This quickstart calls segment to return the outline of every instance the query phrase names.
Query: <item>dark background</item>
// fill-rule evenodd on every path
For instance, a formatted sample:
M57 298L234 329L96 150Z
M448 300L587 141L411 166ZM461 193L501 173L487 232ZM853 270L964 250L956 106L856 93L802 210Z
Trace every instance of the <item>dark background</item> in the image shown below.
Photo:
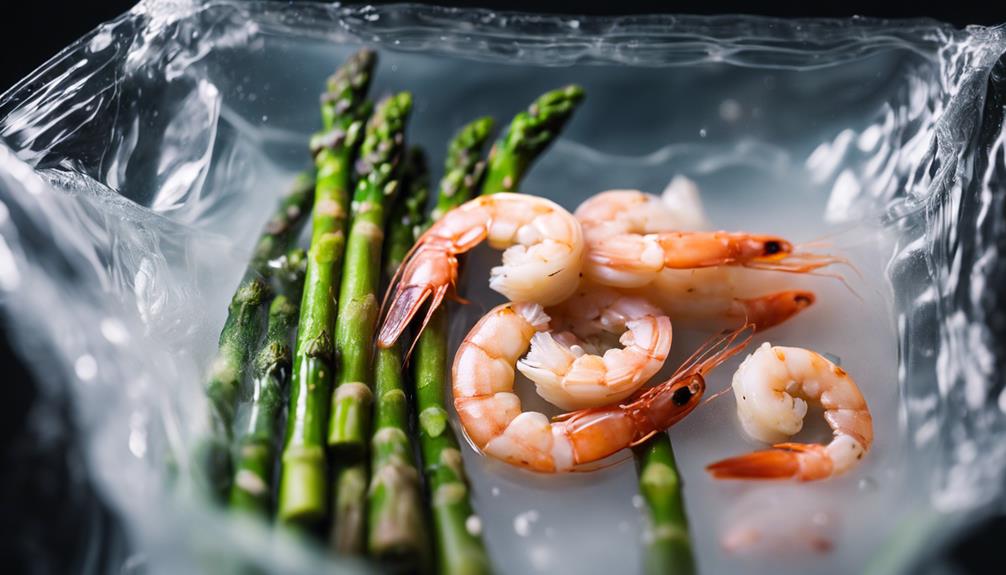
M90 485L81 456L73 439L72 408L67 397L55 408L64 424L59 430L47 430L44 434L30 428L29 412L40 407L37 386L6 344L5 326L0 325L0 362L4 391L0 406L0 570L16 573L72 573L87 550L79 546L81 531L105 530L115 538L119 528ZM716 1L686 2L619 0L612 2L510 1L483 0L471 2L444 1L439 4L537 12L602 15L661 13L703 14L740 13L782 17L848 17L856 15L883 18L933 18L961 26L972 24L994 25L1006 22L1006 9L1002 3L990 1L974 7L956 1L927 2L854 2L775 1L762 3ZM75 1L38 1L18 4L16 15L9 12L4 18L5 30L0 35L0 93L96 26L128 10L136 2L123 0ZM1006 520L996 519L946 547L922 571L935 572L952 565L950 572L963 573L1003 572L984 561L1006 530ZM101 552L95 560L109 571L120 571L122 561L121 549Z

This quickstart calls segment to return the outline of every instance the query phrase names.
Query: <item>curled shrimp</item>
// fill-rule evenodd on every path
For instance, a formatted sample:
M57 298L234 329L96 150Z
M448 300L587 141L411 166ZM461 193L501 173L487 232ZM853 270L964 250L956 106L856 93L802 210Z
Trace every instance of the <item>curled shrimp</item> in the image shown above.
M569 410L607 405L627 398L661 369L671 346L672 332L670 319L660 310L641 298L622 295L610 289L582 286L580 292L558 306L548 308L551 330L534 332L530 342L530 351L517 364L517 369L535 383L538 394L554 405Z
M701 348L667 381L637 394L625 403L571 412L551 421L540 412L522 411L520 399L513 393L516 362L527 350L534 334L547 328L550 320L541 305L529 303L507 303L493 309L476 324L461 343L452 368L452 388L455 406L465 432L474 445L488 455L514 465L540 472L571 471L584 464L597 461L642 441L682 419L696 407L705 389L705 375L724 360L742 350L751 337L742 337L746 328L716 338Z
M719 266L741 266L754 269L800 273L809 273L827 265L845 261L840 258L818 254L796 252L792 243L778 236L753 234L744 232L706 231L671 229L668 224L676 218L660 215L659 200L634 190L613 190L595 195L579 206L575 213L582 226L588 246L588 253L583 272L589 280L604 285L627 288L640 287L650 284L664 269L689 269ZM642 217L639 205L645 206L654 213Z
M734 375L732 385L737 402L738 416L747 434L758 440L774 444L775 449L759 451L723 460L706 467L714 477L724 479L792 479L807 481L824 479L844 473L856 466L869 449L873 439L872 417L859 388L844 370L817 353L803 348L773 346L766 342L745 359ZM809 403L824 407L824 417L833 431L833 440L827 445L792 443L778 443L800 431Z
M577 288L582 268L584 244L580 225L570 213L550 200L523 194L501 193L474 199L449 212L422 235L403 262L385 297L386 315L378 335L379 347L392 346L423 303L431 299L426 321L456 283L458 270L457 256L472 249L485 239L492 248L504 250L501 264L491 270L490 287L513 301L531 301L547 305L559 303L570 296Z

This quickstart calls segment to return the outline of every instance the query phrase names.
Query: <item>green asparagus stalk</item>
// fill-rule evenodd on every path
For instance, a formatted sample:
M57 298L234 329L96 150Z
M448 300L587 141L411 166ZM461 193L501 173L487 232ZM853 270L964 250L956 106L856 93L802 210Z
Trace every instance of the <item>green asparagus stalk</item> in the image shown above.
M491 194L501 192L518 192L518 185L534 161L557 137L584 97L584 91L580 86L570 85L563 88L545 93L532 103L528 110L517 114L512 121L507 131L494 145L489 156L487 171L482 189L482 194Z
M371 467L373 471L368 494L368 549L371 555L417 571L428 563L428 558L420 479L409 433L409 409L402 370L402 349L397 345L390 348L377 350L374 371L376 399L374 413L375 427L371 442ZM387 244L385 254L385 278L389 282L416 239L429 191L426 161L420 149L414 147L407 158L403 180L407 188L404 198L397 203L389 219Z
M313 195L313 178L311 174L303 174L298 177L290 191L280 201L278 208L265 227L258 241L250 264L230 303L228 316L220 335L217 354L212 364L207 382L206 393L210 403L210 434L199 447L200 464L212 493L222 499L227 493L230 483L232 466L231 453L232 429L237 401L248 360L260 334L260 310L267 302L268 288L264 280L269 274L269 262L278 257L287 249L305 220Z
M492 117L482 117L462 127L449 144L444 176L440 181L436 205L431 214L431 222L439 219L448 211L464 203L477 194L485 168L482 152L485 144L492 133L495 123Z
M364 458L371 422L374 333L379 310L378 295L385 212L399 185L398 166L404 153L404 131L412 100L410 93L403 92L382 100L368 124L358 167L359 181L354 195L352 223L347 243L343 282L340 293L335 342L339 363L336 375L337 386L332 396L332 414L329 424L328 443L336 462L340 465L336 482L337 497L333 521L334 544L337 551L346 554L361 554L365 549L366 462Z
M352 225L347 243L343 282L340 291L338 319L336 325L336 348L340 363L336 376L337 386L333 395L328 441L331 448L341 457L356 460L363 457L370 425L372 350L378 311L378 294L385 211L399 184L397 168L403 154L404 128L411 106L411 94L403 92L382 101L368 124L358 169L359 180L353 200Z
M335 298L340 282L351 182L351 170L369 108L365 99L375 62L374 52L362 50L353 55L330 79L321 106L324 131L312 139L318 178L312 220L312 235L298 325L298 334L289 399L289 410L278 499L278 516L281 521L309 526L316 525L324 518L328 505L328 482L324 441L327 422L334 354L332 332L335 321Z
M470 501L467 480L463 467L458 439L449 423L446 392L448 322L446 306L441 306L432 316L416 343L414 367L421 454L436 538L438 572L448 575L473 575L491 572L491 565L477 526L478 521ZM480 160L483 148L492 130L492 120L481 118L462 128L451 142L445 169L445 176L440 185L433 220L468 200L477 186L484 165Z
M303 282L304 270L305 256L303 250L297 249L286 258L288 263L281 279L279 292L270 304L266 339L255 360L254 386L249 417L243 437L239 439L238 458L230 494L230 507L267 517L270 509L278 420L283 407L283 394L290 376L292 354L290 343L297 320Z
M649 511L650 527L645 562L646 572L653 575L690 575L696 572L682 491L682 481L676 465L671 443L666 433L660 433L635 449L636 460L639 468L640 489Z

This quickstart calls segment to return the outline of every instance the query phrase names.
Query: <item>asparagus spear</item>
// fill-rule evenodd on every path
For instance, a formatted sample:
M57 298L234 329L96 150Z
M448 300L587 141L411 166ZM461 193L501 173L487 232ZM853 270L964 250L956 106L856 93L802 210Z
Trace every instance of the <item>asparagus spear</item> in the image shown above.
M343 282L341 288L335 334L335 343L339 361L336 377L337 386L332 397L332 414L329 424L328 443L338 463L348 466L339 469L337 481L338 494L333 521L335 549L344 553L362 553L365 547L364 510L366 499L366 461L364 457L370 425L371 407L372 351L378 311L378 294L385 211L399 184L397 168L403 154L405 125L410 112L412 99L409 93L403 92L384 99L377 107L368 124L358 167L359 182L354 195L352 224L347 243Z
M462 127L451 141L449 146L444 175L440 182L436 205L431 214L431 222L439 219L448 211L466 202L476 194L485 170L485 163L482 157L482 151L494 127L494 120L490 117L481 117Z
M270 508L278 417L283 408L283 394L290 375L292 353L289 345L296 323L303 281L305 257L303 250L297 249L286 258L289 263L282 279L279 292L270 305L266 339L255 360L255 375L251 410L244 435L239 442L238 459L230 494L230 507L266 516Z
M501 192L518 192L518 185L535 159L554 141L584 97L584 90L578 85L570 85L563 88L545 93L532 103L528 110L517 114L512 121L505 135L494 144L489 156L487 173L482 189L483 195Z
M235 408L247 362L260 333L259 310L267 301L268 288L263 278L269 275L269 261L280 256L287 248L306 218L308 207L313 198L313 178L311 174L303 174L298 177L290 191L280 200L278 208L265 227L258 241L250 264L230 303L228 316L220 335L217 354L212 364L207 382L206 393L210 403L210 435L199 448L199 458L211 491L216 497L223 498L229 488L232 465L230 449Z
M340 283L352 164L370 106L365 99L375 61L374 52L362 50L353 55L328 81L328 90L322 97L321 108L324 132L312 139L318 178L312 223L313 228L298 326L298 337L289 396L289 411L278 499L278 516L281 521L308 525L317 524L325 515L328 504L328 484L324 444L334 353L331 335L335 316L335 295Z
M491 565L478 529L472 529L478 522L470 501L458 440L449 424L445 380L447 369L447 350L448 326L446 306L440 306L418 338L415 351L415 381L421 452L437 543L438 572L448 575L470 575L491 572ZM440 185L433 220L467 200L476 187L484 165L479 159L492 128L492 119L482 118L462 128L451 143L445 169L445 176Z
M402 352L399 346L377 350L374 369L376 400L374 409L375 429L371 441L371 466L373 471L368 496L368 548L371 555L385 559L391 559L414 570L427 563L427 547L419 475L409 435L409 413L402 371ZM428 194L428 177L425 158L419 148L412 148L407 159L403 176L407 189L405 198L397 204L389 219L389 230L385 256L385 278L390 281L415 240Z
M670 440L666 433L661 433L634 449L640 476L640 489L649 510L650 522L650 536L647 541L646 572L654 575L661 574L690 575L696 572L682 493L682 482L676 464Z

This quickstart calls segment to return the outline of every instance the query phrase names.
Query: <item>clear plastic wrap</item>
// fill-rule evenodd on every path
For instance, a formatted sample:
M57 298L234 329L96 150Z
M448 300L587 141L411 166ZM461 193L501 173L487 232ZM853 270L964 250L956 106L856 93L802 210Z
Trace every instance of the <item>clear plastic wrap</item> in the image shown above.
M657 192L677 173L699 182L714 226L778 233L804 240L826 237L861 271L853 283L858 299L838 283L799 277L820 296L812 312L768 335L770 340L828 351L857 376L877 420L877 445L855 474L815 485L716 484L702 469L715 458L753 448L741 438L729 397L700 409L671 432L687 485L686 496L700 566L709 573L803 571L842 573L907 569L918 553L990 509L1002 508L1006 462L1006 392L1003 388L1004 181L1006 169L1003 126L1006 31L1000 28L955 29L933 21L783 21L751 17L560 18L399 5L376 8L258 2L159 0L145 2L65 50L0 98L0 300L15 342L47 393L70 397L89 476L124 525L128 546L105 528L82 531L91 545L78 570L214 571L234 555L276 572L321 572L337 561L347 572L367 569L215 510L196 495L171 489L167 469L186 464L206 408L200 385L230 296L277 194L306 162L306 141L318 125L317 98L325 76L361 43L377 47L382 57L375 90L410 89L418 102L409 134L440 165L449 135L466 120L488 112L503 121L543 90L573 81L586 87L588 98L565 134L532 171L524 188L571 206L593 192L618 186ZM488 549L501 573L638 571L644 529L631 462L567 477L539 477L506 468L465 451ZM479 280L489 263L485 253L473 261L464 281L476 304L454 315L455 342L496 297ZM752 527L763 530L768 541L748 553L723 550L730 533ZM674 362L700 339L684 332L676 336ZM722 367L709 381L714 390L726 386L735 362ZM32 412L41 430L52 412Z

